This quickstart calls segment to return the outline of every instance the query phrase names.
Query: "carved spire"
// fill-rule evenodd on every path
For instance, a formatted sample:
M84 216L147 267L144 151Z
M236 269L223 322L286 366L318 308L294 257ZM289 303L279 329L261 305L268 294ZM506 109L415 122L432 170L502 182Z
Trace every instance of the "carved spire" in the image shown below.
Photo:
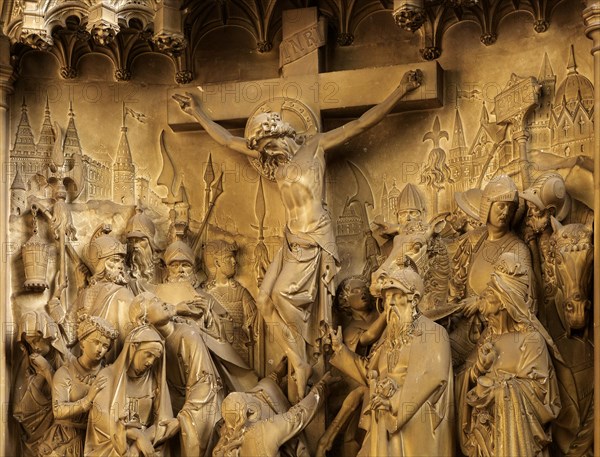
M483 101L481 114L480 117L480 121L482 125L488 124L489 122L489 114L486 106L485 101Z
M34 138L29 121L27 107L25 100L23 97L21 118L18 126L11 158L19 156L34 156L36 151Z
M133 167L133 162L130 147L128 140L127 133L127 127L123 125L121 128L121 135L116 155L114 164L115 170L120 169L125 169L129 167Z
M72 101L70 101L69 106L69 114L68 112L69 120L68 125L65 136L63 151L65 159L69 159L74 157L76 155L82 155L82 151L77 129L75 123L75 114L73 108Z
M568 62L567 67L568 75L574 74L578 74L576 65L574 49L574 45L572 43L570 46L570 50Z
M454 127L453 132L452 145L449 152L452 157L457 157L463 155L467 150L462 121L458 107L455 111L455 116Z
M123 123L121 127L121 135L113 167L113 201L127 205L131 205L135 204L135 167L133 163L130 147L127 135L127 128L125 125L125 116L123 116Z
M22 176L18 168L17 169L11 186L11 190L27 190L27 188Z
M550 80L555 80L556 76L552 68L547 52L545 52L543 61L540 70L538 77L539 82Z
M41 153L44 157L51 158L52 152L56 138L55 133L52 127L51 113L50 112L48 96L47 95L44 114L44 118L41 129L39 140L37 146L38 153Z

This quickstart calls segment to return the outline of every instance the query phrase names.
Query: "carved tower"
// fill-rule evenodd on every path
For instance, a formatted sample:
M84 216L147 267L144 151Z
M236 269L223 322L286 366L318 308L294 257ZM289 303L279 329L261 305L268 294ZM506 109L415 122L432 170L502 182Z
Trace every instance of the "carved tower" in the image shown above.
M386 182L384 176L383 183L383 188L381 198L381 214L385 221L389 220L388 196L388 191Z
M115 160L113 164L113 201L126 205L134 205L136 201L135 194L135 167L133 164L130 148L127 135L127 128L124 124L121 128L121 135Z
M557 89L555 101L552 109L553 113L551 123L552 153L567 157L573 155L586 155L591 156L593 152L593 122L594 88L590 80L584 76L578 73L575 58L573 45L571 45L567 68L567 76Z
M51 115L49 105L48 97L47 96L44 113L44 118L41 129L39 138L37 144L37 153L49 161L52 155L52 152L55 144L56 138L52 125Z
M14 215L19 216L24 213L27 207L27 187L22 177L20 170L17 168L14 179L11 186L10 215Z
M43 169L46 162L41 158L37 156L35 142L29 120L27 106L24 98L21 109L21 118L17 128L14 145L10 155L11 162L14 164L16 170L21 170L22 178L25 183L32 176Z
M463 191L469 189L473 180L472 160L470 156L466 154L468 149L466 145L462 120L458 107L455 111L455 117L453 130L452 143L449 152L449 166L451 171L451 175L455 181L451 186L452 192Z
M550 147L550 122L552 111L552 104L555 98L556 86L556 82L557 78L553 70L547 53L545 53L538 77L538 82L542 87L539 105L534 111L530 127L530 148L536 150L549 151Z

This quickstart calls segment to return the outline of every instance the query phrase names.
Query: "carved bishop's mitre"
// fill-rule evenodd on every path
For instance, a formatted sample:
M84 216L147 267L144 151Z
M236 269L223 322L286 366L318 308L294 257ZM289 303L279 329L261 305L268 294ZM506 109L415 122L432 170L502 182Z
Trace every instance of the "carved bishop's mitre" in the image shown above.
M512 179L506 175L501 175L492 179L485 187L482 194L479 210L479 219L483 224L487 224L490 209L493 202L511 202L518 203L518 190Z
M24 288L31 290L43 290L49 287L46 278L48 259L48 253L47 246L36 232L34 235L22 246L22 255L25 273L25 279Z
M94 275L99 271L99 266L102 260L113 255L126 255L126 246L110 234L111 230L110 225L104 225L95 230L87 250L87 255L88 265Z

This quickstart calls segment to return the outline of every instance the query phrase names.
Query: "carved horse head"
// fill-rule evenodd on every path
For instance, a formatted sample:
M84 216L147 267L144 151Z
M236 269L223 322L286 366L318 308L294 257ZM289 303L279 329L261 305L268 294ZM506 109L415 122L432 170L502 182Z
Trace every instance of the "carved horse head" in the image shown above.
M567 332L584 328L587 326L591 304L589 297L593 259L592 229L586 225L578 223L563 225L552 216L553 233L550 241L553 254L558 291L557 292L556 303L558 307L562 306L562 313L559 309L559 315L564 316L564 322Z
M444 220L431 225L425 225L421 223L408 224L404 227L403 231L394 237L391 251L389 255L379 268L372 275L370 289L372 295L379 298L381 297L381 286L384 280L395 268L402 267L408 261L413 265L422 278L426 277L431 264L430 252L432 249L433 238L439 235L445 224Z

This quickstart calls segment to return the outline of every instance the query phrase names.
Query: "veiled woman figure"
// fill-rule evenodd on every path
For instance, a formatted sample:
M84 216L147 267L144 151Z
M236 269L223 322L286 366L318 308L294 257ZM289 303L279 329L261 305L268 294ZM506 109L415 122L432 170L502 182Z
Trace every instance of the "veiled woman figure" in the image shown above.
M96 396L106 385L106 378L97 376L99 372L105 365L105 356L119 334L108 321L99 317L85 314L78 319L77 335L82 355L58 369L54 375L52 387L52 408L54 416L54 423L46 434L44 441L40 446L40 455L46 455L72 457L79 457L83 456L88 413Z
M39 447L44 435L53 423L51 387L53 374L64 364L74 358L67 348L63 337L56 322L44 311L28 311L19 320L17 340L23 353L16 371L16 375L12 397L13 410L12 415L20 425L22 450L20 455L27 457L37 457L39 453Z
M165 442L179 431L178 419L173 418L171 403L166 378L165 352L163 339L154 328L144 325L133 329L126 339L122 351L114 363L100 371L98 376L107 378L107 386L98 393L94 400L88 420L85 448L85 455L106 457L135 456L157 457L165 455Z
M489 285L476 305L470 311L479 311L487 325L476 350L467 361L465 371L457 378L457 405L460 405L459 414L462 450L465 455L476 457L542 456L548 453L547 446L551 440L549 425L557 416L561 407L557 380L551 357L562 360L552 339L533 313L529 288L531 269L522 263L516 254L507 251L501 255L495 265Z

